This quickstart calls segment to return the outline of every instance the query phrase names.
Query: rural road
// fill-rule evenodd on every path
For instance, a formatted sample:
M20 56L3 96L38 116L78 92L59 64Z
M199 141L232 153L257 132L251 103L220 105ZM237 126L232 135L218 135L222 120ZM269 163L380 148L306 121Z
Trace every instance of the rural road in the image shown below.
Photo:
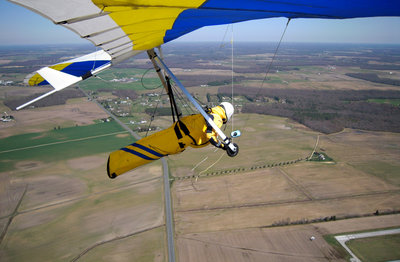
M346 242L354 239L363 238L373 237L385 235L394 234L400 234L400 228L396 229L388 230L385 230L370 232L355 234L345 235L335 236L336 240L342 245L351 256L351 261L354 262L362 262L361 260L357 258L351 250L347 247Z
M168 166L166 158L162 158L163 171L164 181L165 205L166 223L167 234L168 248L168 262L175 262L174 234L173 228L172 209L170 189L169 180L169 175ZM138 141L141 137L124 124L115 116L106 109L96 100L92 98L92 101L96 103L100 108L116 121L119 125L130 133L134 137L135 137ZM91 99L91 98L83 89L79 88L87 97Z
M87 97L92 101L97 104L99 108L100 108L107 114L112 118L123 128L129 132L132 136L138 140L141 138L138 134L133 131L123 123L115 116L101 105L96 99L94 99L82 89L81 89L78 84L78 89Z
M172 211L171 196L170 192L169 175L168 166L166 158L162 158L163 169L164 181L165 204L166 220L167 238L168 244L168 261L171 262L175 262L174 234L173 225Z

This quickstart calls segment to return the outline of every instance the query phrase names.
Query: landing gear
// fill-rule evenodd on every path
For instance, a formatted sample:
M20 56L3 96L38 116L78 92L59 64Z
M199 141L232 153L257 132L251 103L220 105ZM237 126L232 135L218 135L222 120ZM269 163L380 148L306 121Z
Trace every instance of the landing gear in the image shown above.
M226 151L228 155L228 156L233 157L234 157L238 154L239 150L239 148L237 144L235 143L233 143L234 147L237 150L233 151L230 147L227 147Z

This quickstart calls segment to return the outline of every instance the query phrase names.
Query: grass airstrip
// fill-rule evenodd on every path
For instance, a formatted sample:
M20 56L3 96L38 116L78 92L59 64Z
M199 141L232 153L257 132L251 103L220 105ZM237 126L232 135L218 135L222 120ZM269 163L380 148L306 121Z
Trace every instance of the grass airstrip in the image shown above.
M399 234L395 235L388 235L376 237L357 239L351 240L346 244L352 251L360 260L365 262L380 261L394 261L400 258L400 251L398 247L400 246L400 235Z

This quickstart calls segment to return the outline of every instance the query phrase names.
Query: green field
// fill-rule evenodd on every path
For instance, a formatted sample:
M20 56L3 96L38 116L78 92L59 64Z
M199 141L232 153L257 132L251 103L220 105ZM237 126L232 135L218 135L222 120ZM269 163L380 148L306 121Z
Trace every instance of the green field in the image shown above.
M61 129L38 133L32 133L13 136L0 140L0 172L2 172L14 169L17 162L26 160L41 161L49 162L95 154L112 151L133 142L132 136L118 136L119 133L127 132L114 122L109 123L103 123L86 126L80 126Z
M369 99L366 101L371 102L377 103L384 104L382 103L389 104L390 104L394 106L400 106L400 99Z
M389 261L400 260L400 235L387 235L383 236L357 239L347 242L347 245L352 251L361 261L366 262Z
M400 179L398 166L394 164L387 161L377 160L373 160L366 162L362 163L352 164L355 168L362 171L375 176L394 185L400 186Z
M85 90L95 91L99 89L128 89L138 91L149 89L153 89L160 86L160 81L158 77L152 72L147 73L147 70L143 69L132 69L116 68L112 68L101 73L98 78L91 78L87 80L80 83L79 86ZM134 78L135 80L129 83L127 82L113 82L110 80L117 79L122 79L125 78Z
M309 160L310 161L319 161L317 162L326 161L333 161L333 159L328 156L328 155L324 153L314 152L312 156Z
M133 142L133 138L115 122L110 122L83 126L79 126L41 132L11 136L0 140L0 172L2 177L0 195L0 227L5 230L7 222L12 221L0 246L0 261L76 261L117 261L164 261L164 248L165 228L161 222L163 206L162 195L162 186L160 160L147 165L140 170L111 181L106 174L107 153ZM29 164L35 161L42 162L38 164L31 168ZM18 208L18 214L12 212Z

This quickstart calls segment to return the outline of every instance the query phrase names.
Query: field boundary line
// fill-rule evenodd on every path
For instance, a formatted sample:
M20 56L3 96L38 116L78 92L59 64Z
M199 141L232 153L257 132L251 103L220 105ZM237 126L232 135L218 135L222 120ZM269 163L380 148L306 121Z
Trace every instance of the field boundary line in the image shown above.
M378 191L366 192L357 194L329 197L318 198L308 199L298 199L280 200L267 202L245 203L234 205L230 205L218 206L203 208L181 209L176 209L176 212L203 212L219 210L235 209L246 208L251 208L262 207L286 205L316 202L322 202L327 201L348 199L372 196L375 196L391 194L400 194L400 189L394 189L392 190Z
M102 245L127 238L143 233L159 228L164 226L164 224L160 224L162 225L157 225L152 227L137 231L130 233L126 235L118 236L114 238L111 239L98 242L82 251L79 255L72 259L71 262L73 262L77 261L85 255L90 251Z
M28 183L27 185L26 183L24 191L21 196L14 210L11 215L10 215L8 220L2 232L1 231L0 240L0 244L1 244L6 235L8 231L8 229L12 222L16 215L17 217L18 213L18 209L20 208L22 201L25 196L27 192L28 187Z
M160 177L155 177L149 179L132 183L116 188L114 188L97 192L95 192L85 195L69 199L63 200L45 205L34 207L25 210L19 211L18 210L18 215L32 212L43 209L50 208L55 206L62 205L72 202L75 202L81 200L86 199L90 197L106 193L109 193L125 189L139 185L143 183L146 183L154 181L158 179L160 179ZM3 216L5 217L0 217L0 219L5 218L10 216Z
M18 151L29 149L42 147L49 146L53 145L66 143L80 141L86 140L103 137L108 136L125 133L128 133L128 131L119 131L121 132L117 132L106 134L100 135L87 137L83 138L73 139L64 141L54 142L50 143L31 146L20 148L13 149L2 151L0 151L0 154L5 153L13 152Z
M262 250L253 248L244 247L232 245L221 243L217 241L208 240L196 239L195 238L183 236L179 238L185 239L190 241L194 241L221 247L222 248L236 249L244 251L260 253L265 254L269 254L277 256L290 257L312 258L318 258L322 259L327 257L321 256L317 256L304 254L290 253L286 253L275 251Z
M315 200L315 199L310 192L309 192L299 183L283 170L282 169L282 168L277 167L279 168L277 168L286 180L298 191L305 195L309 200Z

